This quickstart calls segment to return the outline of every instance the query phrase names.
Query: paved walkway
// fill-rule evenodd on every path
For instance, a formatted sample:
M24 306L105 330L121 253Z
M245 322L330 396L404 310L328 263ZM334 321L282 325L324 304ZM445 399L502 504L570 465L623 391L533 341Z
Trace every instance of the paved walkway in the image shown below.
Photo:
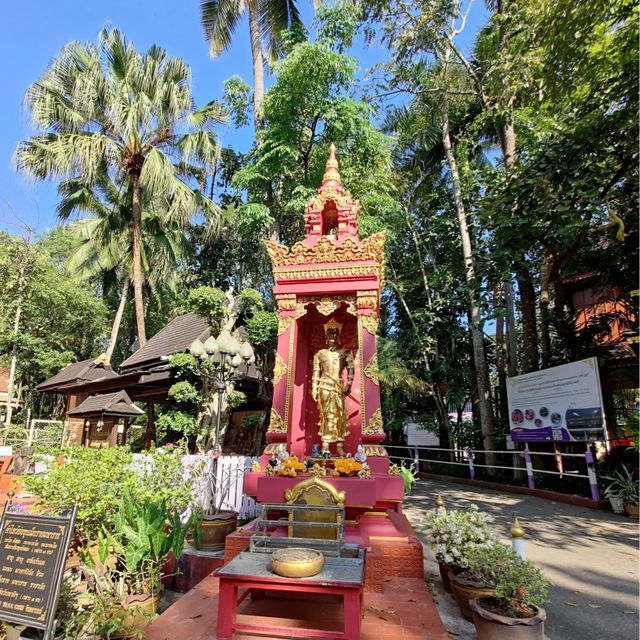
M635 640L639 638L638 522L612 513L558 503L540 498L506 493L449 482L420 479L416 484L412 496L406 497L404 512L425 543L426 537L422 519L425 511L434 507L434 497L439 494L449 509L464 509L473 503L493 516L495 529L505 541L510 540L509 528L517 515L525 529L527 556L542 568L553 584L550 593L550 601L545 606L548 617L545 626L546 635L552 640ZM472 626L460 617L450 595L444 593L439 578L434 578L433 591L445 625L454 638L462 640L476 638ZM427 571L437 574L437 568L431 552L427 551Z

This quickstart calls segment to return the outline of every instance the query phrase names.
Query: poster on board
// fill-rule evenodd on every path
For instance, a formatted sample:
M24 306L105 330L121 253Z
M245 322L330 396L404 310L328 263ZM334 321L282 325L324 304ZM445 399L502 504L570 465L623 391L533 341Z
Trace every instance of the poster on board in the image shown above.
M507 391L511 437L514 442L566 441L604 439L604 414L597 359L594 357L514 377L507 379Z

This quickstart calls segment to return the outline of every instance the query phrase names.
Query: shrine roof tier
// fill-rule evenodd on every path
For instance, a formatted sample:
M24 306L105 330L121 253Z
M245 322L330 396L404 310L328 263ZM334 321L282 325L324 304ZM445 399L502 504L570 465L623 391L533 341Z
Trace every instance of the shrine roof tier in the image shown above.
M271 259L276 286L273 292L294 291L317 292L326 291L325 283L331 283L334 291L345 291L354 290L362 287L382 289L384 276L384 248L386 237L383 231L360 240L358 229L358 219L360 208L358 201L354 200L342 184L338 168L335 146L331 145L322 184L317 193L309 200L304 217L306 234L304 239L290 248L273 241L265 241L266 247Z

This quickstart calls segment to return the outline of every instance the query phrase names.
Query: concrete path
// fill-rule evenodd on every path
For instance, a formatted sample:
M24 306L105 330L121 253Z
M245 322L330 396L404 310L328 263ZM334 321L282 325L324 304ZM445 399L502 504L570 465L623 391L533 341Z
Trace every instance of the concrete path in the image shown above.
M638 522L612 513L568 505L530 496L511 494L449 482L420 479L416 484L412 495L406 498L404 511L418 534L427 542L422 518L425 511L433 508L435 495L441 495L448 509L464 509L473 503L493 516L495 529L505 541L510 540L509 528L517 515L525 530L527 556L541 567L553 584L550 593L550 601L544 606L547 612L546 635L552 640L636 640L639 636ZM476 638L473 626L462 619L451 597L444 592L437 577L433 590L443 620L453 638L462 640ZM437 566L431 552L427 549L427 570L437 574Z

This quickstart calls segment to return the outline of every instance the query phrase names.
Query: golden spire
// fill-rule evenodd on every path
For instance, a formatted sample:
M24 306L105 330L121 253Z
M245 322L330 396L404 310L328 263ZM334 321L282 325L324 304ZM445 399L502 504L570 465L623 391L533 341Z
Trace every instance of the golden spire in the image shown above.
M330 153L327 161L322 185L320 188L320 192L331 189L343 194L345 193L344 187L342 186L338 162L336 156L336 148L333 142L330 146Z

